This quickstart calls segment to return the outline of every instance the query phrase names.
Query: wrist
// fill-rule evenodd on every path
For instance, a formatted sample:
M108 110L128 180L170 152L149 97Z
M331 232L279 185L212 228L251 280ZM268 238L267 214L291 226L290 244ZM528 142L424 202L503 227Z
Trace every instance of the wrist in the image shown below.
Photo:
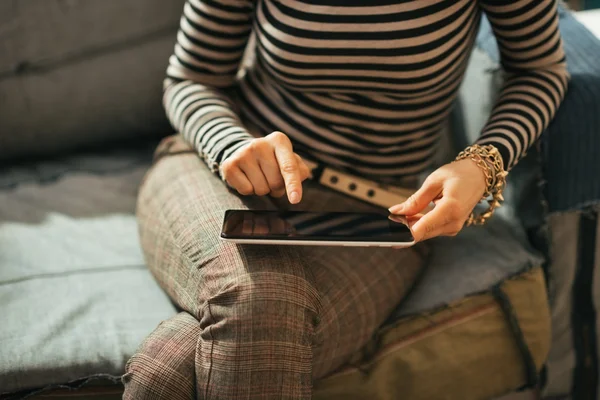
M503 160L497 148L492 145L487 145L483 146L475 144L466 148L456 157L455 162L459 162L469 160L484 173L485 190L482 197L483 200L491 196L493 197L489 200L489 205L488 210L476 218L472 213L467 222L467 225L473 224L483 224L493 213L495 208L499 207L503 199L502 194L506 181L506 177L507 173L504 169Z
M486 176L485 170L478 164L476 160L469 158L465 158L454 162L458 164L462 164L465 170L470 178L470 181L477 185L480 190L482 197L488 189L488 182Z
M484 146L475 144L466 148L456 157L455 162L465 160L469 160L477 166L484 175L486 186L484 197L488 196L494 192L502 189L504 184L507 173L505 172L502 158L496 147L492 145L486 145Z

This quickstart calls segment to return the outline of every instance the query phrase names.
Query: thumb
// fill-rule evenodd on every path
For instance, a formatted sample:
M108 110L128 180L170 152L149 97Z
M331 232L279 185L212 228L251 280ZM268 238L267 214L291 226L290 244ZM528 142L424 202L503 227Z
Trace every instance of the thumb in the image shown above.
M437 180L427 178L421 187L404 202L390 208L389 211L394 214L413 215L422 211L442 192L442 182Z

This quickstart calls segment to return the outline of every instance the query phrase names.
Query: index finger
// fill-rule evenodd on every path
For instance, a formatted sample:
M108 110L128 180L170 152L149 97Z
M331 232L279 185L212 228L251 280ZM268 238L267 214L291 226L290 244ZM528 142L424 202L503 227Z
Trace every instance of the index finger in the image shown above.
M297 160L293 151L292 146L288 139L287 143L281 142L275 147L275 153L281 174L284 180L289 201L293 204L296 204L300 202L302 195L302 181L300 171Z

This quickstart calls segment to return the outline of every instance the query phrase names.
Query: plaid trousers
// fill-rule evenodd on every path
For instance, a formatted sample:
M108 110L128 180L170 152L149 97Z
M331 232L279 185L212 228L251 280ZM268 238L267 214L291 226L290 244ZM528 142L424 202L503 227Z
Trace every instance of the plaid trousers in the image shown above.
M295 246L240 245L222 241L219 237L224 211L231 208L273 209L277 208L338 211L374 211L373 207L310 182L305 182L303 201L296 206L266 197L242 197L237 195L209 170L198 156L184 150L181 154L161 158L148 173L140 189L137 208L141 242L148 266L158 282L182 312L158 326L128 362L123 379L126 399L311 399L312 381L335 371L364 345L408 292L425 262L426 252L421 245L408 249ZM185 146L176 135L168 140L174 153Z

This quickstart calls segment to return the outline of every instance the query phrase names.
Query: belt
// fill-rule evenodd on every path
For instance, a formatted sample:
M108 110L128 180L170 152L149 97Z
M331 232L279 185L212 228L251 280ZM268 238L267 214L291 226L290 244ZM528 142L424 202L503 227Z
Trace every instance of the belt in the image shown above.
M303 159L311 172L311 179L315 181L321 185L349 196L383 208L387 208L405 201L410 196L415 192L415 189L395 186L382 183L355 176L315 162L310 160Z

